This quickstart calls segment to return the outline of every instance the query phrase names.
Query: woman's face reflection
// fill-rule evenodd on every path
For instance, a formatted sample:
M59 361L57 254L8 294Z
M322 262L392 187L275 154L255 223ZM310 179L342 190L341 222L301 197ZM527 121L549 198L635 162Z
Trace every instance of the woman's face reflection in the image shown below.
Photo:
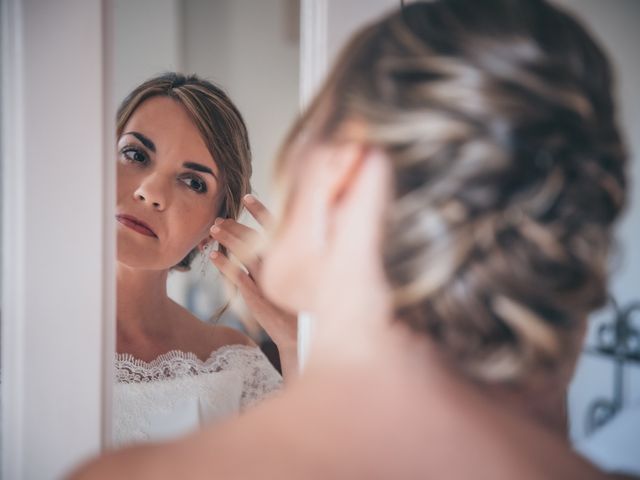
M130 267L149 269L167 269L179 263L199 242L208 237L208 230L215 219L218 207L219 179L219 170L197 129L182 106L171 98L159 96L144 101L127 122L117 142L118 161L117 174L118 261Z

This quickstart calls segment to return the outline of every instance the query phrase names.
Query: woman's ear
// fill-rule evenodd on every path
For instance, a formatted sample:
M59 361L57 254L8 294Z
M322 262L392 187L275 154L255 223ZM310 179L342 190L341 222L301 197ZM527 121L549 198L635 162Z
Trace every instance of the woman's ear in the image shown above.
M326 172L328 200L329 204L333 204L340 201L343 196L352 186L367 155L369 148L363 144L355 143L345 143L333 147L331 153L328 157L325 167Z
M392 179L390 163L385 153L379 149L360 145L345 145L336 150L331 160L325 159L323 176L326 182L322 197L325 201L326 235L320 252L321 260L318 265L315 280L318 291L314 298L311 310L318 315L340 320L335 323L336 328L344 329L345 321L355 328L364 328L360 332L369 331L373 321L386 321L391 313L391 302L382 262L382 255L384 227L388 209L392 199ZM311 225L313 231L313 213ZM344 301L336 302L340 298Z
M209 236L207 236L201 240L196 247L200 253L202 253L207 245L208 244L214 241L213 240L210 236Z
M333 146L324 167L325 187L325 199L330 230L339 230L333 233L348 232L352 238L363 237L359 240L369 242L373 239L378 240L384 214L391 197L391 174L388 160L384 152L377 148L354 142Z

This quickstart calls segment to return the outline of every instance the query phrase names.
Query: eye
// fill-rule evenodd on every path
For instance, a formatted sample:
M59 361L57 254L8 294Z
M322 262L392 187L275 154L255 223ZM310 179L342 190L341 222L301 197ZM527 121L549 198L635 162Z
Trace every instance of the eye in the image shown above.
M207 187L206 183L200 178L196 176L187 176L179 179L191 189L198 193L207 193Z
M135 163L143 165L148 162L148 157L145 152L139 149L134 147L129 146L125 147L121 150L121 153L126 160L130 163Z

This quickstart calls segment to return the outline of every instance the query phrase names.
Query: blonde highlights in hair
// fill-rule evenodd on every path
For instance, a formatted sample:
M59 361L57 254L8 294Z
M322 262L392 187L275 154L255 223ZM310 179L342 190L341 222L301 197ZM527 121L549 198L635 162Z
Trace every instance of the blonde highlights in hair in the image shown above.
M290 170L295 157L290 151L305 144L335 140L352 119L364 125L363 141L383 150L392 166L395 195L386 224L383 258L387 279L393 291L397 319L434 339L467 376L485 382L518 383L534 372L558 368L574 352L570 346L589 312L603 304L607 290L607 258L614 224L626 199L626 154L617 128L612 94L612 75L606 57L584 28L569 16L543 0L486 0L479 2L448 0L412 4L363 29L347 45L319 94L290 133L279 160L278 175Z

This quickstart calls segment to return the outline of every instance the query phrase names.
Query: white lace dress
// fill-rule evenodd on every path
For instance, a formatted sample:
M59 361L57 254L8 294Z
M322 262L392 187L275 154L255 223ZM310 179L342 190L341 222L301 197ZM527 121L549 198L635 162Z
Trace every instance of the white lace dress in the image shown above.
M201 361L195 354L172 350L150 362L141 361L128 354L117 354L115 363L116 379L113 410L113 444L117 446L139 442L167 439L195 429L205 423L209 423L241 411L281 387L283 379L258 348L239 345L231 345L215 350L205 362Z

